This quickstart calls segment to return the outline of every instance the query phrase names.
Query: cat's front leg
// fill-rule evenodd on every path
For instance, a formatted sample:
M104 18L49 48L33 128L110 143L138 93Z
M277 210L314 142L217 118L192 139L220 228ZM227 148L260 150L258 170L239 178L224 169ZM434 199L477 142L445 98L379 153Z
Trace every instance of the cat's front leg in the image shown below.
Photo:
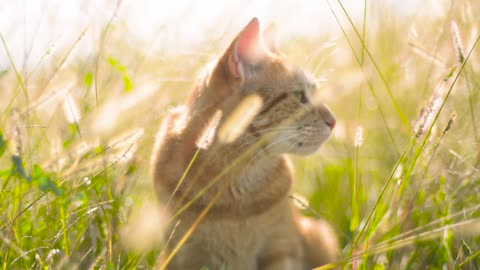
M210 270L218 269L222 269L224 263L219 256L216 256L215 252L204 247L206 246L199 243L187 242L189 243L184 244L178 252L168 264L166 268L168 270L189 270L212 269ZM163 257L159 259L158 266L157 270L164 266L165 260L168 256L168 251Z
M272 238L264 251L258 262L258 270L286 270L290 269L295 270L304 270L304 262L302 249L300 241L294 235L290 235L286 234L280 235Z
M272 255L264 258L260 261L258 269L261 270L303 270L304 268L303 264L303 260L297 256L288 254L272 254Z

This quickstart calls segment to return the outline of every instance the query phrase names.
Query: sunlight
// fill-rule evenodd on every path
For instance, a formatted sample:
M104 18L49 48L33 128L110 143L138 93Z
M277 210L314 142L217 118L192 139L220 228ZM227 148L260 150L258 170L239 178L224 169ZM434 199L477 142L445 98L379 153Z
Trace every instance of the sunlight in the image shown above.
M292 264L353 269L477 269L480 252L479 186L480 172L480 100L479 87L480 69L479 0L301 0L207 0L203 1L113 0L0 0L0 213L0 255L4 269L155 269L185 269L185 262L203 268L255 269L276 264L277 256L302 254L302 258L285 258ZM252 37L268 40L271 32L264 30L274 22L280 43L268 46L272 52L251 60L244 42ZM244 77L238 76L236 63L240 62Z
M275 21L281 30L280 41L291 36L317 37L326 33L336 33L338 28L326 1L307 0L300 4L293 0L271 1L222 1L218 0L198 1L184 0L176 1L132 0L120 1L119 12L115 13L117 2L105 0L84 2L80 1L40 0L36 1L29 0L25 1L3 1L0 13L0 30L12 52L14 63L24 63L31 67L35 66L46 53L56 54L61 53L85 30L87 31L80 44L75 49L75 56L80 57L89 56L97 45L105 25L113 16L112 22L115 29L119 29L132 42L138 40L149 43L150 49L157 50L175 51L192 48L192 44L201 44L213 38L218 39L242 25L252 17L257 16L264 22ZM418 13L431 16L439 13L440 6L437 1L423 1L421 5L426 9L418 9L418 1L401 1L391 0L385 1L384 5L394 5L399 13L406 14ZM363 11L363 1L347 0L342 2L353 19L360 19ZM8 59L1 50L0 55L0 71L8 66ZM425 7L436 7L429 10ZM336 6L336 1L330 1ZM303 14L298 16L293 14ZM291 19L292 14L295 18Z

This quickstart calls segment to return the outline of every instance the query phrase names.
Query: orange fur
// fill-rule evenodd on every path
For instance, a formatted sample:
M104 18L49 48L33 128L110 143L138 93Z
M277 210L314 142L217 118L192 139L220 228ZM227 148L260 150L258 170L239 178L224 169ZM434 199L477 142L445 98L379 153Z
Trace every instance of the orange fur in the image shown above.
M258 21L255 17L238 35L220 58L214 68L192 92L184 107L178 108L167 116L159 133L152 160L152 171L157 196L167 204L173 214L189 203L194 202L177 217L179 221L167 249L170 253L206 207L210 210L196 227L193 233L169 263L167 269L199 269L205 266L212 269L307 269L334 261L339 250L334 232L326 222L309 220L297 214L288 196L293 180L293 170L285 153L306 154L313 152L328 138L336 120L323 104L312 105L307 98L315 88L315 84L303 70L289 64L279 52L271 32L260 34ZM243 99L252 94L259 96L263 102L263 106L245 130L231 143L222 142L217 133L219 128L229 129L232 121L227 121ZM198 145L199 138L207 132L212 136L209 143L202 147ZM198 150L197 155L183 182L178 183ZM220 116L219 121L213 121L214 115Z

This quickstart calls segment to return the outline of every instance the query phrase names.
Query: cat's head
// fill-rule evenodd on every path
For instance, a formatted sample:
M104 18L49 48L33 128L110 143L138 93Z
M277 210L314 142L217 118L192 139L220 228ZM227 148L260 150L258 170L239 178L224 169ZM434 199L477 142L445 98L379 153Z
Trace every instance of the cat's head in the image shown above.
M230 99L241 99L253 94L258 95L262 100L262 106L250 124L236 141L250 141L254 138L268 138L263 145L269 152L280 153L308 154L317 150L320 146L330 135L335 125L335 119L331 112L321 103L313 102L311 97L317 89L316 81L304 70L287 62L284 56L279 52L276 40L274 27L269 27L261 33L258 19L254 18L248 24L236 37L220 59L216 67L216 72L212 74L214 80L221 80L225 82L231 92ZM231 104L235 104L234 100Z

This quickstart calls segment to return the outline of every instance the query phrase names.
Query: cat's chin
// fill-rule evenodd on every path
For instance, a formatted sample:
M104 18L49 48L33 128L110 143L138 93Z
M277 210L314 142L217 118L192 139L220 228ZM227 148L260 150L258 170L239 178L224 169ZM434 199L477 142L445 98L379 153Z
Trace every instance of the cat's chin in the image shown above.
M300 149L297 151L293 151L290 153L289 154L297 155L301 156L305 156L310 155L315 153L319 148L314 148L316 149Z
M294 148L289 151L289 154L300 155L304 156L306 155L310 155L318 151L323 142L319 142L321 143L307 145L303 144L298 145Z

